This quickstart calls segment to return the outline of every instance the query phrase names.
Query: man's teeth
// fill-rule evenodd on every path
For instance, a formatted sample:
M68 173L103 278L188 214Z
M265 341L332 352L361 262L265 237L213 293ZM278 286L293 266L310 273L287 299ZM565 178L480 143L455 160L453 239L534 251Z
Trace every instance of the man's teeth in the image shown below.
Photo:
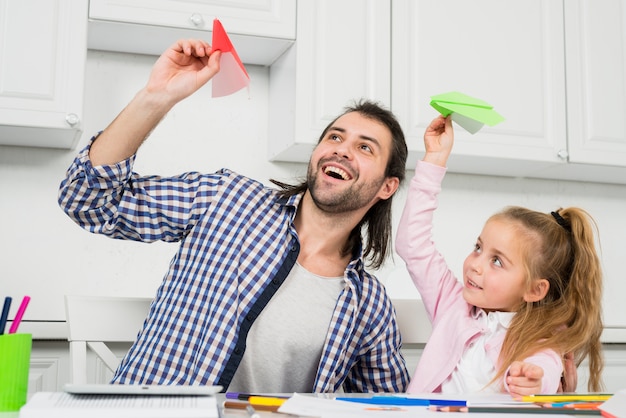
M329 166L324 169L325 174L329 175L336 178L340 178L344 180L348 180L349 176L347 172L338 167L333 166Z

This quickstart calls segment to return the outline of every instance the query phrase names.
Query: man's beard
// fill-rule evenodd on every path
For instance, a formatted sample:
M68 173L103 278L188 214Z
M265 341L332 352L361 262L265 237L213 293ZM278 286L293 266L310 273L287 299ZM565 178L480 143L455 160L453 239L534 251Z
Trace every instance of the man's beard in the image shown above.
M334 213L343 213L357 210L370 205L374 199L385 179L386 178L382 177L369 183L364 183L357 186L353 183L348 189L344 189L340 191L327 191L323 194L318 190L317 179L317 172L312 167L310 163L307 175L307 186L313 201L317 207L327 212Z

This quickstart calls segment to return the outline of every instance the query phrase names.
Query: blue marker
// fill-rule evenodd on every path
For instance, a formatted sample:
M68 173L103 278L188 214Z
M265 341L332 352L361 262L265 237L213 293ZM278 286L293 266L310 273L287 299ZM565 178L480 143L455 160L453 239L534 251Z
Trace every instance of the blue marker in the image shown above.
M4 332L7 320L12 299L11 297L7 296L5 299L2 311L0 318L0 335L4 334Z
M351 398L337 397L336 400L340 400L367 404L380 405L403 406L428 406L432 405L445 406L466 406L466 400L430 399L392 396L374 396L367 398Z

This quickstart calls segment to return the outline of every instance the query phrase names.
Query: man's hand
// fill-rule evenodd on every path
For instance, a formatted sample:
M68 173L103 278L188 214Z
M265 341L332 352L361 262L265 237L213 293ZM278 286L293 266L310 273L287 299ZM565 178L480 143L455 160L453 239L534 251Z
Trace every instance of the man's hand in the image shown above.
M426 152L423 159L426 162L445 167L449 156L451 152L454 141L454 134L451 119L439 115L437 118L433 119L424 134L424 142Z
M506 380L509 392L513 398L521 398L521 397L540 393L542 386L542 380L544 373L543 369L536 365L519 361L516 361L511 364Z
M564 359L564 369L560 384L558 389L558 393L564 392L568 393L572 393L576 391L577 387L578 379L577 368L575 362L574 355L573 351L565 354Z
M219 70L221 51L213 52L210 45L206 41L195 39L179 40L164 52L155 63L152 69L149 80L146 86L146 90L151 93L164 94L164 98L174 104L187 97L196 91L210 80Z

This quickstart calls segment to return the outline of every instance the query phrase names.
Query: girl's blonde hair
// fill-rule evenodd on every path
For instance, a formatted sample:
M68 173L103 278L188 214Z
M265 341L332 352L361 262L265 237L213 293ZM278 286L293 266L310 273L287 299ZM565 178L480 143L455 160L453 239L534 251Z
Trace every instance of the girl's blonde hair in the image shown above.
M588 356L589 370L588 390L596 392L603 390L601 375L603 367L602 349L600 337L603 330L601 300L602 296L602 275L601 266L594 242L594 234L597 230L597 225L592 217L583 209L572 207L546 214L520 207L508 207L490 218L517 223L519 227L527 275L526 285L529 290L535 279L547 279L550 285L548 293L540 302L522 302L508 329L499 358L500 367L494 381L500 380L512 362L523 359L542 349L553 349L562 355L573 352L576 367Z

